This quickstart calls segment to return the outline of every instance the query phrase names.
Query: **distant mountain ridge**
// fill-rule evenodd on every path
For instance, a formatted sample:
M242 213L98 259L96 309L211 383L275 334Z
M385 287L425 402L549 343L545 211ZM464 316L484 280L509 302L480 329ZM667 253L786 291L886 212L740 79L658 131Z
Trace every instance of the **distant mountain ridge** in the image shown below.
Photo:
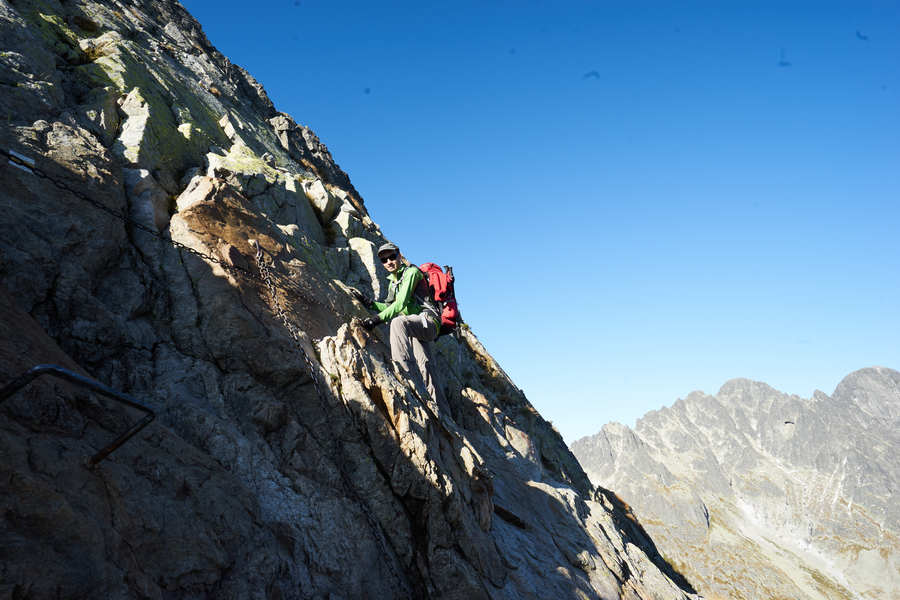
M882 366L855 371L842 380L831 396L817 390L810 399L781 393L765 384L744 379L728 380L714 397L695 391L670 407L648 413L632 429L617 423L605 425L598 434L577 440L570 447L594 483L615 491L634 511L664 554L692 583L705 598L900 599L900 506L896 503L900 469L900 372Z

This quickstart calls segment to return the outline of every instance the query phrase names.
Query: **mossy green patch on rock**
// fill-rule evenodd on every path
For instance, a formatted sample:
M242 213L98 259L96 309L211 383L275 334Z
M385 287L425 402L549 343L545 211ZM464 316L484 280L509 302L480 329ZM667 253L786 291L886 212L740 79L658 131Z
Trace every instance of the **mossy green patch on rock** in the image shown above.
M29 20L34 27L33 31L40 34L47 42L52 51L61 57L67 62L74 64L83 61L83 55L78 44L78 36L70 29L62 18L56 15L36 11Z
M233 174L252 177L260 175L270 184L278 182L287 183L287 175L270 166L250 148L242 143L234 143L225 155L209 154L208 158L211 170L219 170Z
M211 145L228 143L218 126L215 114L186 83L171 77L165 78L155 72L143 55L144 51L134 43L111 35L109 40L103 47L103 54L90 63L77 68L85 80L97 86L112 86L129 96L121 107L127 116L117 147L119 153L130 163L152 170L160 168L176 173L203 162L203 157Z
M285 232L286 228L295 227L297 236L292 246L309 249L313 254L304 258L305 262L315 263L316 268L325 273L329 272L322 248L326 238L306 196L299 185L300 175L274 168L239 140L225 154L209 153L207 159L209 166L208 175L224 180L255 202L262 214Z

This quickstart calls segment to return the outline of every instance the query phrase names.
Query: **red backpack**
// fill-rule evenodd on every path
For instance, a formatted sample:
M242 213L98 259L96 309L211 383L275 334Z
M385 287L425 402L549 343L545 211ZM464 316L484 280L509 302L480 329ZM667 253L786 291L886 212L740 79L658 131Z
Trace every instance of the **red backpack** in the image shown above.
M445 266L443 271L436 263L423 263L419 268L423 273L435 300L442 309L440 335L454 332L461 319L454 293L454 279L452 267Z

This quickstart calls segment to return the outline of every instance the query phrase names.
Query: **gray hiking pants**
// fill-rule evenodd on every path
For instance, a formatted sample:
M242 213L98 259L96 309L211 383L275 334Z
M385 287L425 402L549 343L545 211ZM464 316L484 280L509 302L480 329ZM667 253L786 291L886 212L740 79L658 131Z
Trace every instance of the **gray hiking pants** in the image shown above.
M412 377L418 376L432 398L439 406L444 406L443 395L432 371L431 343L438 335L439 327L435 321L427 317L425 313L414 315L403 315L393 318L390 322L390 343L392 360L400 365L402 370Z

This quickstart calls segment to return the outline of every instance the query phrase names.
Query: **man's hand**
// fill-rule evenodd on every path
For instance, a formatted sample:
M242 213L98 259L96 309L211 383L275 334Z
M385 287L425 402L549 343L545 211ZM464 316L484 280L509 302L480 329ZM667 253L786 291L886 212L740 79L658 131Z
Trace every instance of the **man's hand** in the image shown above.
M367 330L371 330L376 326L381 323L381 318L377 317L371 317L364 319L361 323L362 327Z
M367 308L371 307L373 304L373 300L368 296L355 288L350 288L350 292L353 297Z

